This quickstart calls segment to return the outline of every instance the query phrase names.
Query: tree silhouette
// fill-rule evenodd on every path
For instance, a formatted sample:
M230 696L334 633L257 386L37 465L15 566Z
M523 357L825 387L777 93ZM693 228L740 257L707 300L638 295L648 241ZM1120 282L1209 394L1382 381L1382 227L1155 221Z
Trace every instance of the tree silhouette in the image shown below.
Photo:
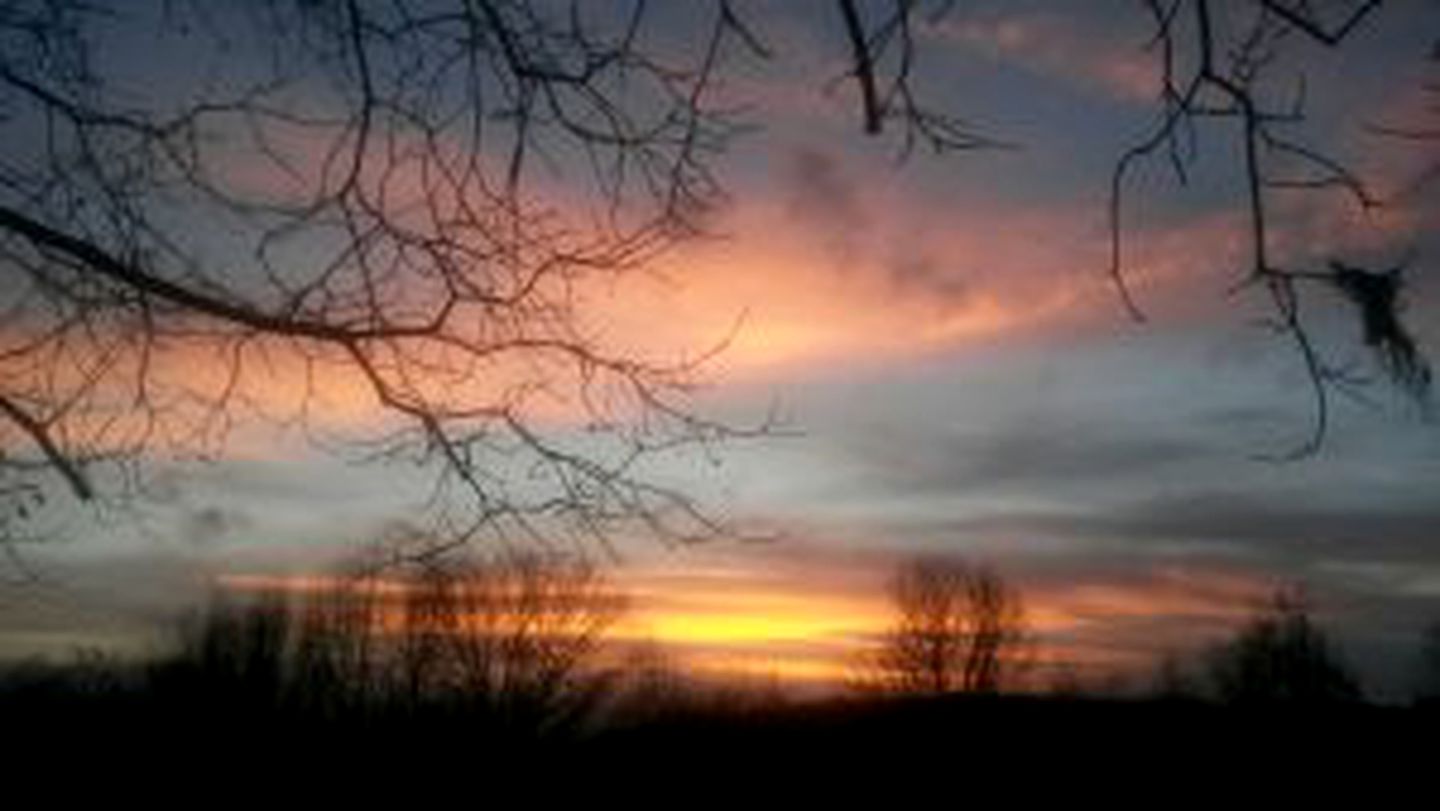
M291 670L291 649L297 630L288 596L270 593L248 601L237 601L231 595L215 594L206 608L183 617L179 624L174 649L150 667L150 680L169 696L198 704L212 703L240 715L279 710L294 687Z
M894 615L891 627L879 638L876 649L863 656L855 681L862 688L901 693L995 693L1006 687L1022 662L1019 655L1026 640L1026 620L1021 596L991 569L953 558L919 557L900 566L891 580L889 594Z
M428 465L435 478L435 524L447 545L483 536L610 535L623 523L673 539L712 535L723 529L686 494L645 476L643 461L659 452L748 433L701 417L690 405L698 362L661 363L603 341L584 308L587 287L640 267L676 240L700 232L723 191L712 164L746 122L712 92L735 56L775 57L756 28L727 0L686 6L692 30L656 24L647 3L276 1L261 3L140 2L106 7L80 0L0 1L0 283L0 532L13 539L58 489L84 502L132 487L147 455L220 456L233 429L263 418L313 429L328 448L326 389L385 415L341 437L368 458L404 459ZM1138 317L1124 274L1120 201L1134 164L1164 155L1183 182L1194 159L1194 129L1212 124L1238 130L1252 258L1241 287L1264 291L1277 330L1294 342L1312 381L1318 416L1306 452L1324 437L1331 390L1357 381L1317 349L1302 315L1300 290L1321 286L1353 304L1386 371L1420 395L1431 373L1402 319L1404 268L1380 269L1337 255L1318 267L1281 267L1273 245L1274 197L1296 191L1341 190L1364 208L1379 203L1354 172L1289 134L1301 111L1272 100L1272 57L1294 40L1339 49L1381 11L1377 0L1317 4L1285 0L1228 3L1223 26L1209 0L1147 0L1163 87L1156 127L1120 159L1114 178L1112 274ZM955 11L950 1L829 4L865 131L942 151L999 145L921 98L922 28ZM581 441L553 426L557 408L585 433Z
M1364 339L1391 380L1423 402L1428 395L1432 374L1418 344L1400 317L1406 277L1404 263L1388 268L1367 267L1339 256L1327 257L1318 267L1286 266L1275 246L1278 198L1300 192L1335 192L1346 195L1363 212L1384 204L1356 171L1307 142L1295 131L1305 120L1305 87L1302 75L1299 92L1282 91L1273 68L1287 41L1299 40L1337 50L1381 10L1380 0L1352 0L1324 10L1309 2L1263 0L1242 4L1216 4L1206 0L1146 0L1159 48L1162 80L1161 112L1150 132L1126 151L1114 168L1111 196L1111 273L1134 318L1144 317L1127 289L1122 260L1121 211L1126 182L1139 161L1163 155L1182 185L1198 156L1197 131L1203 126L1229 126L1241 144L1234 167L1242 179L1249 259L1235 290L1261 290L1271 314L1266 324L1294 344L1311 384L1315 413L1311 436L1288 456L1306 455L1318 449L1328 429L1332 390L1353 389L1364 377L1325 356L1312 335L1305 313L1303 289L1316 288L1336 294L1355 309Z
M511 726L542 733L574 724L585 712L593 708L607 679L594 665L604 634L624 609L624 600L592 566L582 561L530 553L516 553L469 562L446 561L429 564L409 580L400 602L400 627L394 641L393 662L399 686L410 699L449 696Z
M605 632L624 610L624 601L595 568L583 561L538 553L484 555L453 555L408 566L365 567L357 573L312 583L302 595L267 590L247 600L221 593L208 608L184 621L174 650L153 665L151 679L160 694L206 710L218 708L245 714L286 712L314 721L445 719L480 722L479 732L529 736L557 735L575 730L598 707L611 678L600 659Z
M1405 262L1380 268L1346 256L1329 256L1308 267L1285 264L1276 247L1281 198L1307 192L1344 194L1364 213L1388 204L1357 171L1305 139L1307 82L1282 70L1285 52L1310 46L1338 52L1383 11L1381 0L1343 0L1325 5L1298 0L1252 0L1218 3L1207 0L1140 0L1135 9L1148 18L1154 34L1148 46L1160 84L1157 115L1150 129L1119 156L1112 177L1110 196L1110 272L1121 300L1133 319L1145 321L1144 310L1130 288L1126 271L1123 211L1131 179L1141 162L1156 157L1166 162L1180 185L1186 185L1199 158L1202 132L1227 128L1241 146L1225 159L1241 181L1249 257L1230 293L1258 291L1268 310L1267 326L1293 344L1311 384L1315 413L1309 437L1285 456L1298 457L1318 451L1330 424L1330 402L1335 390L1352 391L1367 379L1327 354L1312 335L1305 291L1329 292L1351 306L1360 322L1363 343L1373 351L1381 369L1403 390L1426 403L1432 379L1431 367L1402 315L1408 276ZM924 50L915 31L956 11L953 0L928 3L904 0L867 5L837 0L852 49L849 74L859 91L865 131L879 136L889 122L898 125L906 154L918 142L940 151L1002 145L955 117L917 101L916 66ZM1382 127L1390 136L1428 142L1437 136L1429 129ZM1437 170L1431 166L1410 190L1432 180ZM1440 46L1429 57L1440 58Z
M720 191L708 164L736 129L732 116L712 105L707 85L729 52L752 41L724 1L711 4L697 44L663 51L655 42L644 7L576 6L567 12L532 2L326 2L94 4L77 0L4 0L0 10L0 313L0 496L9 537L56 487L85 502L130 487L147 453L218 456L233 427L264 418L301 426L330 447L336 437L323 418L327 387L381 415L342 444L373 458L413 460L435 471L436 511L446 545L484 535L606 534L623 522L672 538L711 534L719 528L684 493L657 485L639 473L645 456L741 433L697 415L687 404L699 361L659 362L604 344L583 311L586 287L642 265L675 239L695 231ZM586 434L581 442L552 427L557 409Z
M1362 694L1358 680L1341 661L1326 634L1312 621L1303 594L1293 589L1278 589L1270 598L1268 605L1231 640L1213 652L1210 667L1211 678L1220 700L1235 704L1284 703L1309 703L1359 700Z

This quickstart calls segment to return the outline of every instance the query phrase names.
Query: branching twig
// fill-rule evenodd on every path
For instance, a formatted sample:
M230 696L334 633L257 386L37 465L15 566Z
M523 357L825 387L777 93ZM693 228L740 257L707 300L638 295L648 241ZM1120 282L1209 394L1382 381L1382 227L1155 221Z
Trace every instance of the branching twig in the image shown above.
M1339 27L1325 28L1305 4L1260 0L1256 18L1228 45L1219 41L1208 0L1147 1L1161 48L1162 114L1150 133L1124 152L1114 169L1110 199L1111 256L1109 272L1128 310L1139 320L1143 317L1123 272L1121 206L1127 177L1137 162L1164 148L1182 184L1193 153L1181 144L1200 120L1231 122L1238 131L1241 148L1239 174L1243 178L1250 262L1240 287L1263 286L1274 315L1271 324L1294 344L1309 380L1314 402L1314 419L1309 437L1288 459L1318 451L1329 426L1331 388L1350 386L1354 381L1323 358L1301 313L1301 285L1320 284L1339 291L1360 309L1368 344L1379 351L1383 366L1395 381L1419 399L1427 397L1430 375L1419 350L1398 319L1400 270L1378 275L1332 259L1329 272L1284 268L1273 257L1270 191L1344 190L1362 209L1380 205L1358 176L1338 160L1282 134L1279 128L1304 120L1300 105L1277 111L1264 106L1259 85L1277 43L1287 32L1296 31L1327 46L1338 46L1382 4L1377 0L1357 3ZM1280 175L1274 165L1281 158L1306 166L1310 174ZM1182 76L1177 67L1182 50L1187 54L1188 73ZM1186 20L1180 12L1187 7L1192 12Z

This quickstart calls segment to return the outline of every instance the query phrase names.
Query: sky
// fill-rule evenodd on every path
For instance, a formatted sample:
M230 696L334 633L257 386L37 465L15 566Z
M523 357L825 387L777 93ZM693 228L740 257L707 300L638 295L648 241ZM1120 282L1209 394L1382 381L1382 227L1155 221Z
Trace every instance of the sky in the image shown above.
M1178 186L1160 161L1142 165L1123 198L1126 273L1146 321L1130 319L1109 276L1108 188L1116 160L1156 118L1157 64L1139 2L966 2L918 27L915 83L922 97L1007 146L941 155L902 151L895 132L865 136L838 17L828 3L737 3L772 52L768 60L735 53L715 91L757 124L714 160L728 201L709 223L713 236L678 246L587 300L608 339L647 357L684 357L724 345L704 368L696 408L737 426L777 417L775 435L724 443L708 457L674 459L653 472L693 494L746 537L687 546L624 537L598 556L635 599L624 636L658 641L700 667L830 685L887 620L883 585L898 561L920 553L947 553L992 566L1023 592L1046 672L1138 680L1165 654L1190 655L1226 637L1276 585L1303 584L1320 618L1380 695L1402 695L1423 627L1440 618L1440 432L1426 410L1379 380L1355 398L1337 397L1325 443L1311 456L1274 462L1306 441L1314 414L1304 369L1293 347L1261 325L1265 299L1241 289L1248 246L1233 124L1202 122L1190 185ZM135 645L217 578L313 573L415 516L428 482L404 465L356 465L279 430L242 426L212 462L156 457L144 499L60 516L50 539L22 550L31 576L0 588L0 654L59 654L80 645ZM1391 205L1363 212L1333 192L1274 194L1273 247L1284 262L1308 267L1337 254L1383 266L1410 257L1409 319L1423 347L1440 349L1440 289L1432 266L1440 252L1440 184L1410 186L1436 159L1436 146L1376 134L1377 127L1426 127L1425 81L1440 81L1440 64L1428 58L1440 33L1440 5L1413 1L1385 8L1337 49L1287 40L1275 74L1305 78L1307 119L1293 126L1308 142L1357 168ZM1325 349L1374 375L1376 364L1340 301L1314 296L1312 330ZM323 396L335 424L364 429L374 412L362 393L338 382ZM672 3L655 14L662 41L696 30L701 4Z

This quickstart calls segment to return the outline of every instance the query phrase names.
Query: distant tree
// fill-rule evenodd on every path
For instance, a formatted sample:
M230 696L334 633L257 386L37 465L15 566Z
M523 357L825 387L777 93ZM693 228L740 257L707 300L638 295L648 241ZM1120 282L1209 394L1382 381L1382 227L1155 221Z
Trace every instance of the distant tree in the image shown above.
M290 602L283 593L268 592L250 601L237 601L231 595L215 594L204 609L185 616L179 623L173 651L152 668L151 677L155 684L171 694L210 698L222 695L236 708L251 711L257 708L277 706L286 687L291 643L295 630Z
M878 648L863 658L857 680L858 686L890 692L917 693L944 693L949 692L996 693L1006 685L1019 663L1019 652L1027 637L1025 614L1020 595L993 570L952 558L922 557L900 566L890 584L890 596L895 616L891 626L880 639Z
M1284 702L1317 702L1356 701L1363 698L1359 680L1344 664L1327 636L1312 620L1303 594L1295 589L1279 589L1271 596L1268 605L1231 640L1214 651L1210 664L1210 674L1219 698L1228 703L1246 704Z
M447 558L402 581L404 589L397 606L398 626L386 656L403 697L422 702L438 697L477 709L509 724L542 732L573 724L596 703L607 682L606 673L595 665L605 632L624 610L624 599L591 564L579 560L532 554L513 554L460 562Z
M606 630L624 609L623 599L590 563L529 553L480 557L455 555L410 569L391 568L317 582L299 600L284 591L267 591L247 601L228 595L215 598L210 608L183 623L175 649L152 667L152 683L165 694L209 708L225 706L252 714L257 710L286 711L317 720L428 716L456 721L481 720L493 731L541 735L572 730L597 703L607 683L605 670L597 665Z

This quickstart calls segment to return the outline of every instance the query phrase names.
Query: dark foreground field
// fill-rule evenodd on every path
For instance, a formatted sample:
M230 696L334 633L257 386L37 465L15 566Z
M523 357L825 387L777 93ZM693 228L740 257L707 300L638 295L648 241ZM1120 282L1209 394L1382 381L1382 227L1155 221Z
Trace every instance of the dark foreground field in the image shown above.
M1340 763L1393 750L1428 757L1440 724L1440 712L1431 706L1387 707L1361 703L1234 706L1195 699L1116 699L1034 696L845 697L803 702L736 694L688 698L597 693L566 707L431 697L421 702L379 696L343 707L283 700L252 685L205 685L105 676L66 668L10 677L0 695L0 721L8 742L25 741L27 753L74 760L140 758L151 761L263 766L317 777L364 774L371 780L415 779L456 769L482 769L490 779L506 781L553 769L602 765L648 773L652 768L717 769L716 774L831 764L839 780L860 763L940 770L935 779L969 780L1021 774L1042 765L1118 769L1141 766L1263 769L1284 762Z

